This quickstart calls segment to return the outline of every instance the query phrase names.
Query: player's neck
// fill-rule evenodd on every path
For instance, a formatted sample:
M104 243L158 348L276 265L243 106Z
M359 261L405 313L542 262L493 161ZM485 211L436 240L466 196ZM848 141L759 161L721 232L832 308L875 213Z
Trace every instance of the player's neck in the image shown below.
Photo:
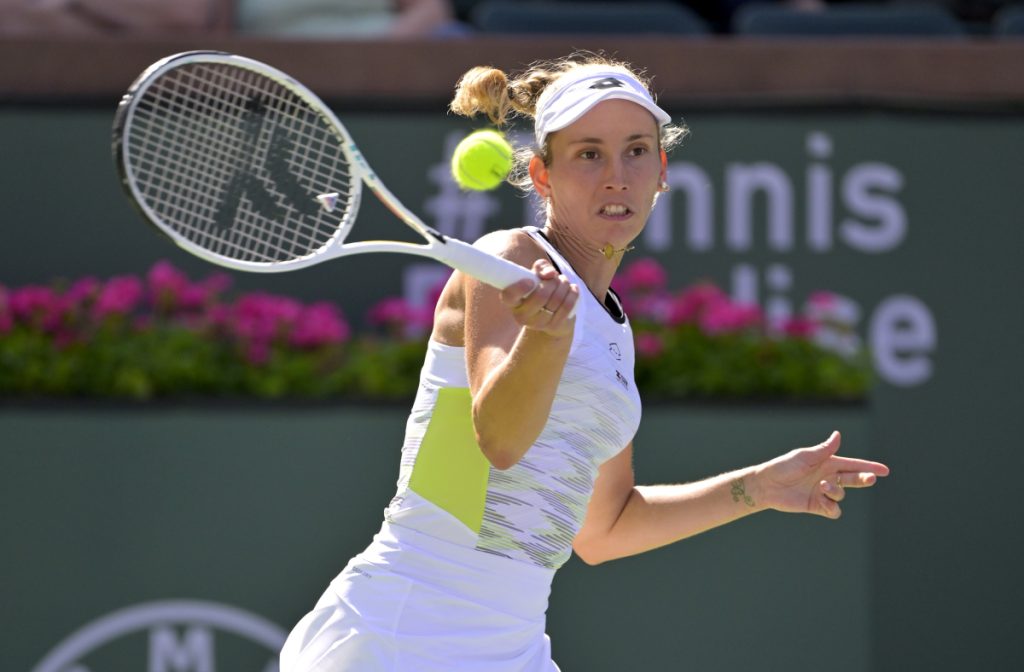
M586 285L588 290L601 301L603 301L624 253L622 250L614 250L611 258L605 255L602 249L563 228L549 222L542 231L555 248L570 264Z

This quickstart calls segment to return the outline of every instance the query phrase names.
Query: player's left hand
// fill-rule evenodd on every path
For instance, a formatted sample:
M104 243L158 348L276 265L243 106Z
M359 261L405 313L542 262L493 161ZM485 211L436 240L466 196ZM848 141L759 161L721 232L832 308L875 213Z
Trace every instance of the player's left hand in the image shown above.
M814 447L797 449L759 466L756 472L761 505L784 512L809 513L835 519L841 516L841 508L839 504L844 498L848 488L864 488L873 486L878 478L889 475L889 468L881 463L859 459L837 456L841 441L840 432L833 432L828 439Z

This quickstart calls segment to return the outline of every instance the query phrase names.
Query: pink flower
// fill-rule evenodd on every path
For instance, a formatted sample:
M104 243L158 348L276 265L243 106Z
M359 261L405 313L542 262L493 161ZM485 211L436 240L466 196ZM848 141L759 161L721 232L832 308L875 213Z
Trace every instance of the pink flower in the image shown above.
M403 297L390 297L382 300L372 306L367 315L368 320L371 325L379 327L407 323L411 318L413 312L412 307Z
M218 295L227 291L232 286L232 279L229 274L221 272L212 274L199 283L206 291L209 296Z
M658 335L647 332L637 334L636 341L637 354L644 358L655 358L661 355L664 350L664 344L662 340Z
M116 276L107 281L100 290L93 307L93 315L101 319L107 316L116 314L125 315L135 310L143 298L144 290L141 280L134 276Z
M396 336L404 338L414 338L421 335L432 327L434 310L433 306L415 306L401 297L389 297L378 302L368 311L367 318L372 326L386 329Z
M807 298L806 308L808 313L815 318L823 318L834 312L839 306L839 296L830 292L820 291L811 293Z
M794 316L783 321L781 325L781 330L785 335L796 338L802 338L806 339L814 336L819 326L816 321L800 316Z
M698 322L703 332L709 335L714 335L739 332L759 325L762 321L762 314L760 308L755 305L746 305L723 302L709 306L705 312L699 317Z
M55 292L52 288L40 286L25 286L11 292L8 297L9 311L14 320L50 332L56 330L63 321L68 304L68 300Z
M31 285L18 288L11 292L8 300L10 311L16 319L29 322L39 315L44 315L52 312L59 299L55 292L49 287Z
M152 266L147 275L147 281L153 304L164 309L171 309L179 305L182 294L189 288L189 281L186 275L166 260L160 260Z
M225 326L230 322L231 315L231 311L229 307L223 304L216 304L208 308L205 316L207 324L213 327L217 328Z
M663 267L653 258L642 258L631 263L613 281L612 286L619 295L627 313L636 318L643 318L664 324L667 319L671 300L666 291L667 275Z
M827 292L823 290L811 293L807 300L808 305L813 305L813 306L824 310L835 307L840 298L832 292Z
M633 296L628 300L623 297L623 307L629 315L636 319L644 318L659 324L666 324L671 311L672 301L671 297L663 293Z
M811 294L805 303L804 315L819 326L828 325L844 332L852 332L859 317L859 310L856 304L841 295L823 291L819 291ZM818 329L815 335L819 345L824 344L821 340L822 330Z
M305 308L300 315L291 334L290 343L296 347L305 348L314 348L326 345L343 343L350 336L350 328L335 305L325 302L319 302Z
M74 281L65 295L70 302L75 305L80 305L96 297L102 284L95 277L87 276Z
M11 330L13 326L13 319L9 307L9 294L5 286L0 285L0 333L5 333Z
M623 292L627 293L639 291L644 292L655 292L663 290L667 283L667 274L661 264L652 258L642 258L628 265L619 276L617 286L621 288Z
M208 299L209 293L205 288L199 285L187 285L178 296L178 308L187 311L193 311L201 309L206 303Z
M302 305L294 299L263 293L251 293L240 298L235 304L232 325L235 335L246 341L265 341L269 343L279 336L287 337L302 310Z
M729 303L728 296L715 285L708 283L701 283L688 288L673 298L668 312L667 321L669 326L676 326L687 323L696 323L705 312L711 308Z

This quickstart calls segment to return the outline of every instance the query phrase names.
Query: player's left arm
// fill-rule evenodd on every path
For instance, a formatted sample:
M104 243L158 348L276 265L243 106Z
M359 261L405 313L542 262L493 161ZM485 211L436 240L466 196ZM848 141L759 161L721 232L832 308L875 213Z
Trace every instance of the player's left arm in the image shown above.
M890 471L881 463L837 456L841 436L836 431L825 441L813 447L794 450L770 461L692 483L673 485L637 486L634 482L631 445L601 466L584 523L574 543L574 551L587 563L594 564L651 550L686 538L767 509L789 512L810 513L836 519L841 515L840 505L847 488L869 487Z

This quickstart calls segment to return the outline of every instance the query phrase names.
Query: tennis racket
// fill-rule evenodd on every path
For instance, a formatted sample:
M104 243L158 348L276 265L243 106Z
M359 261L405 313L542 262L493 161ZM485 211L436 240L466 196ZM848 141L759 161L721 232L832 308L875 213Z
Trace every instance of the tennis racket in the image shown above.
M194 51L172 55L151 65L133 83L118 107L113 128L113 151L123 187L149 222L183 249L213 263L243 271L266 272L292 271L336 257L372 252L395 252L432 258L500 289L526 278L537 280L531 271L434 230L409 211L380 181L339 119L315 94L285 73L255 60L222 52ZM424 244L386 240L345 242L356 220L364 183L394 215L425 238Z

